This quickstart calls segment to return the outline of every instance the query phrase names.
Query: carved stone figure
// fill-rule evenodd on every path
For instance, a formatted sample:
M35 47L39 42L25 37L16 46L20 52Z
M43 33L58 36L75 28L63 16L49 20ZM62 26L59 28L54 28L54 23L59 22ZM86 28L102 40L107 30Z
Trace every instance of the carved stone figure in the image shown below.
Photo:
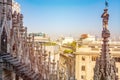
M9 10L7 14L7 20L11 20L12 18L12 13L10 9Z
M104 13L102 14L101 18L103 18L103 28L106 29L107 29L108 25L109 15L107 11L108 11L108 9L104 9Z
M23 24L23 14L20 14L20 25L22 28Z
M13 24L16 24L17 22L17 12L15 10L12 16L13 18Z
M18 13L17 16L17 23L20 23L20 13Z

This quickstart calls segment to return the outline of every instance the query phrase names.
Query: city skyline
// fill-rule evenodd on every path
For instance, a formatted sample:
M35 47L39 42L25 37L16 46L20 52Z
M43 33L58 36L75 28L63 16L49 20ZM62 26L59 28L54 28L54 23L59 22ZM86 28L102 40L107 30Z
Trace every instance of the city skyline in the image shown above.
M105 7L105 1L103 0L65 0L15 0L20 3L23 15L24 15L24 26L28 27L28 32L43 32L48 34L52 36L56 36L60 35L71 36L79 37L80 34L85 33L86 33L99 36L101 34L102 26L102 20L100 17ZM119 0L113 1L115 0L108 0L109 4L109 8L108 6L110 16L109 23L109 28L111 32L111 34L115 36L119 36L120 34L119 30L120 25L119 20L120 22L120 13L119 6L120 2Z

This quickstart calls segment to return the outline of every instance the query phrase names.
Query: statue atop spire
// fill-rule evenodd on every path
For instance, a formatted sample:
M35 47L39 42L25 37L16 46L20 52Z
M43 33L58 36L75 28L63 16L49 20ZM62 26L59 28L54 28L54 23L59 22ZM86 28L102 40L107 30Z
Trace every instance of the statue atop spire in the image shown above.
M103 17L103 28L104 30L108 28L108 24L109 16L107 6L108 8L108 3L109 2L105 1L105 7L104 12L101 16L102 19Z

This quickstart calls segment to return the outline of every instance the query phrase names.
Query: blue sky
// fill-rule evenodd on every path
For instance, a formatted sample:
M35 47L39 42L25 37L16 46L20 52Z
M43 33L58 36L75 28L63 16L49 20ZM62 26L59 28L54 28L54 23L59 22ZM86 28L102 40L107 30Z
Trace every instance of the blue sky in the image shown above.
M104 2L106 1L102 0L16 0L21 6L21 12L23 13L24 17L24 25L28 27L28 32L44 32L50 35L55 36L61 35L78 37L80 34L84 33L88 33L94 35L101 35L102 25L102 21L101 17L100 17L103 12L103 10L105 7ZM109 23L109 28L111 32L111 34L116 36L120 35L120 0L108 0L109 4L109 12L110 16Z

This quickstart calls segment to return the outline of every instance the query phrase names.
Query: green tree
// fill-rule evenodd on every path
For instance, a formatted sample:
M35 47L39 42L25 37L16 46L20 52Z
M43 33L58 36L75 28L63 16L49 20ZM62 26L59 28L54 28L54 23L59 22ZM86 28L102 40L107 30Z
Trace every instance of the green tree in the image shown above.
M71 48L75 53L76 49L76 41L73 41L70 46L71 46Z
M65 53L73 53L73 50L69 49L65 49L64 52Z

